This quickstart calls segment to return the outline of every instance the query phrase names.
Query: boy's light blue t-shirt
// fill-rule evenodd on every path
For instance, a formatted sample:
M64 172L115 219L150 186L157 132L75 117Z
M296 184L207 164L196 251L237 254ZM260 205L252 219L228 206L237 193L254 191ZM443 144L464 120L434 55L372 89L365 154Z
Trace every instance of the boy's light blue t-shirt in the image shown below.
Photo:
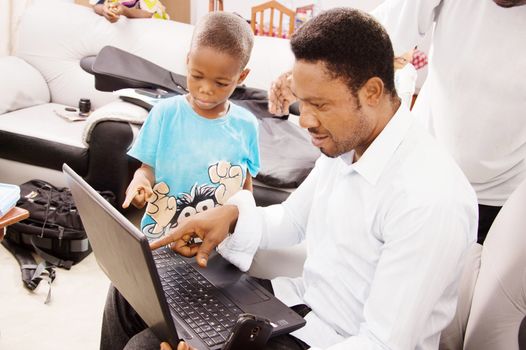
M178 220L196 213L224 203L231 195L242 188L246 178L247 170L253 177L257 175L260 165L257 119L251 112L230 102L229 110L225 116L215 119L208 119L199 115L192 109L185 96L178 96L161 101L154 106L141 129L137 139L127 154L154 168L155 178L154 195L147 207L141 223L141 229L149 238L157 238L176 225Z

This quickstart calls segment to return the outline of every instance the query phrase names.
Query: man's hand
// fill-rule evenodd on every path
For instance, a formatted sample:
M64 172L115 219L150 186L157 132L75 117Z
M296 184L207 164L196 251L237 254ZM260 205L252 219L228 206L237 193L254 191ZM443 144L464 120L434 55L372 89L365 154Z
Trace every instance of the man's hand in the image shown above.
M290 105L296 101L296 98L292 92L291 87L292 73L289 71L281 75L274 81L272 83L268 93L269 97L269 112L277 116L281 116L289 114L289 109Z
M140 209L144 207L150 198L153 194L153 190L150 183L146 179L134 177L126 191L126 196L124 201L122 205L123 208L128 208L131 202L131 204Z
M231 205L219 206L192 216L185 220L181 221L175 229L162 238L149 244L152 250L170 244L173 250L182 255L187 257L196 256L197 263L202 267L206 267L209 256L216 246L220 244L234 228L239 214L237 207ZM194 237L199 237L203 243L192 243Z

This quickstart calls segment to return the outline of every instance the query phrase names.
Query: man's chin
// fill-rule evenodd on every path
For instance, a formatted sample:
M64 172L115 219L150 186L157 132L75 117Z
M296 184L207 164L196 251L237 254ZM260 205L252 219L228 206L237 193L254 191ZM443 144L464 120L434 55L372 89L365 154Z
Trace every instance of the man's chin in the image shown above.
M331 151L323 147L322 147L318 149L320 149L321 153L330 158L336 158L341 155L334 151Z

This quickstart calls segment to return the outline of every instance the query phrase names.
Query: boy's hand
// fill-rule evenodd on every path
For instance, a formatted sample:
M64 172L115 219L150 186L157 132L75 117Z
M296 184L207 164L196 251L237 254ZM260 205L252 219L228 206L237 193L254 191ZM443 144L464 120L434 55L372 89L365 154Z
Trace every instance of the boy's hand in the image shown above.
M296 98L292 92L291 87L292 74L290 71L280 75L277 79L273 81L269 90L269 112L277 116L281 116L289 114L289 108L292 103L296 101Z
M124 201L122 205L123 208L128 208L131 202L131 204L140 209L144 207L150 198L153 194L153 190L151 186L147 181L141 180L134 178L131 182L126 191L126 196Z

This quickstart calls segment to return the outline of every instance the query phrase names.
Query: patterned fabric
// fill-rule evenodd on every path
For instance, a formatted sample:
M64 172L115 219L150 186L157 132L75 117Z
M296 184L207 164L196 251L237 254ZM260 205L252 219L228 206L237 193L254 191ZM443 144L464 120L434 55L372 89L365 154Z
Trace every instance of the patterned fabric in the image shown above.
M411 63L417 70L422 68L425 67L428 63L428 58L426 54L422 51L415 49Z

